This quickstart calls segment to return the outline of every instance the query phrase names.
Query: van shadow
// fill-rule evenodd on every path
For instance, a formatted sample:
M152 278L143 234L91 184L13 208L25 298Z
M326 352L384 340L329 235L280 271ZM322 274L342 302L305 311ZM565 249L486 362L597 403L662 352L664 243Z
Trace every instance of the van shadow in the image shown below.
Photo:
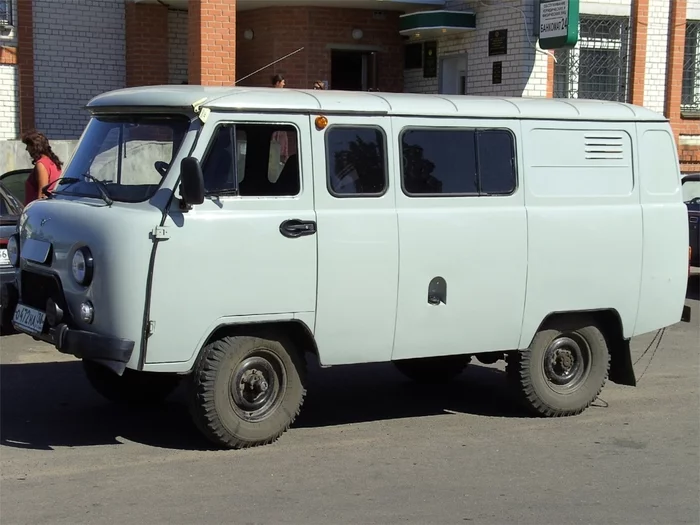
M130 408L110 404L93 391L85 378L79 361L62 363L8 364L0 366L0 444L7 447L46 450L56 447L74 447L121 444L124 440L160 448L188 450L203 450L213 448L192 423L185 405L184 388L178 389L165 404L157 407ZM504 373L497 370L474 365L453 383L440 387L425 387L406 380L389 364L348 366L322 370L310 362L309 391L303 409L293 428L313 428L385 420L431 416L454 412L493 417L525 417L515 401L510 396Z

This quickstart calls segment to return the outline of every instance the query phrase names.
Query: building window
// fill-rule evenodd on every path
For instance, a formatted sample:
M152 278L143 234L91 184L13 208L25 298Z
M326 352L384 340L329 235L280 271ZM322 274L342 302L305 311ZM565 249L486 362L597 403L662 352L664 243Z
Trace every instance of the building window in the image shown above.
M681 111L685 114L700 114L700 21L697 20L687 21L686 29L685 46L683 69L682 93L681 100Z
M340 126L334 126L327 132L328 176L327 184L329 192L336 197L375 197L383 195L388 187L387 176L385 135L380 128L365 126L354 126L350 127Z
M630 26L628 17L589 15L581 15L579 30L579 41L575 49L555 51L556 62L554 76L554 97L565 98L595 99L622 102L628 102L628 67Z
M402 180L404 192L410 196L473 196L506 195L513 193L516 187L515 150L513 135L506 129L409 129L402 134L401 141L403 161Z
M12 0L0 0L0 26L13 26L13 19Z

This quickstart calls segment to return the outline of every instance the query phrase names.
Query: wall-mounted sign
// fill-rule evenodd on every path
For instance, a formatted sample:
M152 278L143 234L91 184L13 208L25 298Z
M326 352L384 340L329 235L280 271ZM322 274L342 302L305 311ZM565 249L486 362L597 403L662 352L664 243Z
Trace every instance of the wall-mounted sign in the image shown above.
M539 18L537 26L539 33L539 44L542 49L570 48L575 46L578 40L579 28L579 0L540 0L539 13L538 11Z
M489 31L488 36L488 56L499 55L503 55L507 54L507 29L502 29L496 30Z
M437 41L424 42L423 71L423 78L433 78L437 77L438 62L437 55Z
M492 84L502 84L502 67L503 61L498 61L493 63L492 68Z

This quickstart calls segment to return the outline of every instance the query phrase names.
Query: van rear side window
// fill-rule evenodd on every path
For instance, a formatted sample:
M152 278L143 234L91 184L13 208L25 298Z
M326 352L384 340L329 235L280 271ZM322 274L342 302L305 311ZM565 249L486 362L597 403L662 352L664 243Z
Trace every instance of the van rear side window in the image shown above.
M378 127L342 126L334 126L328 130L326 138L328 175L327 186L330 193L336 197L354 197L372 196L377 197L384 194L388 186L386 160L386 140L383 131Z
M473 196L508 195L514 192L517 186L515 164L515 149L513 135L506 129L408 129L401 136L401 152L403 161L402 182L405 193L410 196Z

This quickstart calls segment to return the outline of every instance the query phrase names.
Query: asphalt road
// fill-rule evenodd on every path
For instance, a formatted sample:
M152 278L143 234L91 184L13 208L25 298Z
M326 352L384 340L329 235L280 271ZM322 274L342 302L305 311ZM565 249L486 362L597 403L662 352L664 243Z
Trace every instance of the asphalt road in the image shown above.
M213 451L192 427L179 391L164 408L132 411L111 406L90 390L77 361L58 354L50 347L16 334L0 338L0 524L15 524L375 524L404 523L431 524L661 524L700 523L700 324L699 282L697 276L691 280L688 303L693 307L693 321L668 328L659 349L636 389L608 384L594 407L575 418L533 420L516 408L499 367L472 366L455 384L428 391L405 380L388 365L357 366L314 371L309 395L298 423L274 445L245 451ZM635 360L653 339L651 334L633 342ZM635 366L639 377L649 361L650 352Z

